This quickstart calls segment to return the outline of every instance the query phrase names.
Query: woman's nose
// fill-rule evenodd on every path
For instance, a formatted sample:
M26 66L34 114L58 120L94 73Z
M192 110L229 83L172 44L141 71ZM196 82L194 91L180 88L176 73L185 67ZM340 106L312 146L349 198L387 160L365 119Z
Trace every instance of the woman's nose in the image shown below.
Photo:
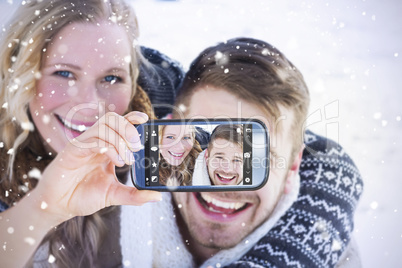
M103 100L99 97L98 90L96 86L96 83L92 82L84 82L80 84L82 85L77 85L77 95L72 99L75 99L75 104L74 109L81 114L85 116L96 116L101 117L105 112L105 104Z
M98 103L100 99L98 94L98 90L95 82L83 82L81 87L78 88L79 92L78 93L81 101L83 102L94 103Z
M175 149L181 152L185 150L185 146L183 145L183 141L180 141L176 144Z

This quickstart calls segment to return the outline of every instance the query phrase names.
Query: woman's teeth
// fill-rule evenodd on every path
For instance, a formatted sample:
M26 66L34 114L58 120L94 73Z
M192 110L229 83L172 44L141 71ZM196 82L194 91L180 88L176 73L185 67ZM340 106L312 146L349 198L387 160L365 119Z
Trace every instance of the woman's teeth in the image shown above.
M170 151L169 152L170 154L175 157L181 157L185 154L183 153L174 153Z
M89 127L90 126L86 126L82 124L83 125L77 125L70 122L60 117L59 117L62 122L66 127L78 132L82 132L86 131Z
M201 196L203 200L207 203L211 203L217 207L220 207L226 209L232 209L237 210L241 208L247 204L243 202L227 202L218 200L212 197L205 193L200 193Z

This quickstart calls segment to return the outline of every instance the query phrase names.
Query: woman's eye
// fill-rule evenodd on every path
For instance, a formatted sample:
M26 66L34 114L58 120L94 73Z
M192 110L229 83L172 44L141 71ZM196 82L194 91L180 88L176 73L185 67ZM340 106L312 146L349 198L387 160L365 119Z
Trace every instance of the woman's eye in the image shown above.
M67 71L57 71L53 74L60 76L61 76L65 78L73 78L73 76L71 72Z
M174 137L172 136L166 136L167 139L174 139Z
M105 82L111 83L112 84L120 82L122 82L122 78L119 77L114 75L109 75L104 78Z
M191 140L191 137L189 136L184 136L183 139L186 140Z

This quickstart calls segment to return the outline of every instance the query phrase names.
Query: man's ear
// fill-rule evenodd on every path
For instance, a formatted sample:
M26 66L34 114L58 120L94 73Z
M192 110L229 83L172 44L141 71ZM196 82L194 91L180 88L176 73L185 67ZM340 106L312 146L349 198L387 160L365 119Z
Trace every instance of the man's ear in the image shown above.
M293 186L293 183L295 175L299 172L300 165L302 160L303 150L304 152L305 145L303 144L293 160L292 164L289 170L287 175L286 182L284 190L285 194L286 194L290 193Z
M205 149L204 158L205 163L208 159L208 148Z

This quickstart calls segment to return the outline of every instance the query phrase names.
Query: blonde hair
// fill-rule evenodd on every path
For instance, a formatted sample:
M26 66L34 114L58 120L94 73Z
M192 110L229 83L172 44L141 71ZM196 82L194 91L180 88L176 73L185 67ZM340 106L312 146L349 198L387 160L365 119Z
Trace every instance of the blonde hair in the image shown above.
M136 42L139 33L135 14L128 4L118 0L97 0L81 1L77 0L69 1L58 0L54 1L44 1L34 0L23 4L16 12L8 30L0 44L0 54L2 58L0 65L0 98L3 102L0 112L0 131L2 139L6 148L12 148L16 150L27 138L33 126L29 119L28 110L28 104L34 98L36 81L41 76L40 72L42 55L51 39L62 29L73 22L96 23L104 19L122 26L126 29L129 39L133 44L131 53L132 57L130 69L133 84L136 89L136 82L139 72L138 64L142 57ZM132 96L137 92L133 89Z
M65 0L33 0L22 2L10 22L9 26L0 43L0 97L2 109L0 109L0 137L6 150L12 149L8 163L8 176L9 182L0 181L3 187L15 188L20 181L12 175L15 156L29 144L28 140L35 136L39 135L30 119L28 106L35 94L36 80L40 78L42 56L53 37L66 26L72 23L98 23L105 20L123 27L126 31L129 39L132 44L130 69L133 87L130 108L145 112L152 118L154 117L150 101L147 95L137 84L140 63L144 61L136 40L139 34L136 16L130 5L122 0ZM90 216L84 217L77 217L60 225L44 239L41 243L49 242L49 250L56 258L58 267L71 267L76 266L78 262L93 266L105 229L102 217L99 212ZM58 250L59 244L70 245L71 249ZM22 197L24 194L16 193L15 200L6 203L10 204ZM35 183L28 187L33 188Z
M160 184L172 186L175 185L182 185L186 186L191 185L192 181L192 176L196 160L199 154L202 150L200 145L196 138L196 128L192 126L189 126L193 128L192 134L192 138L194 142L192 148L189 153L185 158L180 165L176 166L170 165L163 157L160 153L159 170L160 180ZM167 125L162 125L158 127L159 143L160 144L162 139L164 130ZM176 180L174 181L168 181L170 180Z

